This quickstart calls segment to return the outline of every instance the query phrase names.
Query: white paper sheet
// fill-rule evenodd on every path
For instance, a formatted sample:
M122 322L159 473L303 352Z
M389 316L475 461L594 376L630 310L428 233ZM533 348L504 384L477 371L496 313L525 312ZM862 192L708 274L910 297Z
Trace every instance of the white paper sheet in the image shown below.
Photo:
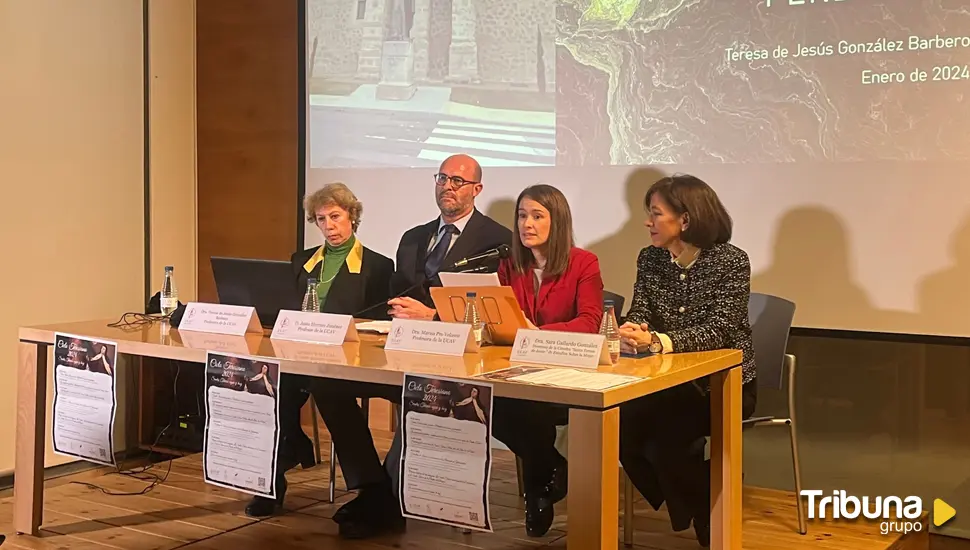
M489 483L491 463L491 435L492 385L482 383L472 384L445 378L406 374L402 398L403 434L402 466L400 476L402 513L407 517L484 531L492 531L489 506Z
M203 456L204 478L207 483L275 499L278 489L275 482L277 463L277 443L279 436L279 414L278 403L280 372L278 363L258 358L208 352L206 363L206 423Z
M501 286L497 273L462 273L440 272L439 277L443 287L496 287Z
M497 379L527 383L554 386L575 389L583 389L595 391L600 391L640 380L639 377L615 374L583 369L533 367L529 366L514 366L509 368L485 374L483 377L490 379Z
M117 402L116 383L117 347L116 343L57 333L55 337L54 362L54 397L52 427L54 449L55 453L78 458L105 465L115 466L113 439Z

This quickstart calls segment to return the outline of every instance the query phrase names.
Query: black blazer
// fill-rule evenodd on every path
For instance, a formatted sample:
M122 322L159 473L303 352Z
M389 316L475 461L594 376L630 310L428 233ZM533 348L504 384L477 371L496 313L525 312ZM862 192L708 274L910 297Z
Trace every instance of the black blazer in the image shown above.
M353 315L368 319L387 319L390 280L394 272L394 265L392 260L361 245L362 251L362 259L359 273L350 273L346 260L331 284L327 297L320 310L326 313ZM291 257L291 265L293 269L297 289L302 300L310 275L304 266L317 251L318 247L294 253ZM318 262L311 270L318 275L320 267ZM362 313L365 308L372 308Z
M404 292L410 287L418 286L405 294L430 307L434 307L428 289L432 286L440 286L440 282L436 276L433 281L427 281L424 272L424 268L429 246L438 231L440 217L430 222L408 230L402 237L397 252L396 271L392 280L391 295L396 296ZM512 231L475 209L462 232L452 246L442 264L443 271L455 262L466 257L482 253L502 245L511 245ZM487 266L489 272L495 272L499 266L497 258ZM465 267L476 267L473 264Z

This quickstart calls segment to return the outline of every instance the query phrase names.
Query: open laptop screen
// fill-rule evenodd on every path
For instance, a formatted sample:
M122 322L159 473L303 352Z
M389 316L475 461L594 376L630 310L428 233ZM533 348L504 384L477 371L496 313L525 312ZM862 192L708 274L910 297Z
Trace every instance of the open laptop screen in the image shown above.
M290 263L284 261L219 257L210 257L219 302L223 304L255 307L263 327L273 327L281 309L299 310L301 305L301 297Z

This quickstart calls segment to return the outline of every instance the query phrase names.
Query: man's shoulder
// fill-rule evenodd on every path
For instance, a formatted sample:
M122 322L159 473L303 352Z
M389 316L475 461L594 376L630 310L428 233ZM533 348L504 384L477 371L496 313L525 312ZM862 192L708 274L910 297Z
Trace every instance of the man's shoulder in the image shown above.
M511 242L512 231L489 216L476 210L475 214L472 214L474 218L476 214L480 219L480 227L482 231L488 234L494 235Z
M412 227L402 234L402 243L411 241L412 240L420 238L434 231L438 223L438 219Z

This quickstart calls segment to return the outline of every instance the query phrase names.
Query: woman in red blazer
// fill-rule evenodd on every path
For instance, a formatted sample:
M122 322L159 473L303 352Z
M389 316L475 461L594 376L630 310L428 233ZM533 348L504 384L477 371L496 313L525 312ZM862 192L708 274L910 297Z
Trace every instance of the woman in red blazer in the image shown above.
M574 246L571 211L564 195L557 188L547 185L535 185L524 190L517 199L517 222L513 232L512 255L500 264L498 274L501 284L511 287L531 327L550 331L598 333L603 313L603 284L597 256ZM496 402L492 428L493 436L510 448L522 461L526 503L526 531L531 536L544 536L554 519L553 504L566 496L566 460L555 449L556 426L567 424L568 408L549 404L498 398Z

